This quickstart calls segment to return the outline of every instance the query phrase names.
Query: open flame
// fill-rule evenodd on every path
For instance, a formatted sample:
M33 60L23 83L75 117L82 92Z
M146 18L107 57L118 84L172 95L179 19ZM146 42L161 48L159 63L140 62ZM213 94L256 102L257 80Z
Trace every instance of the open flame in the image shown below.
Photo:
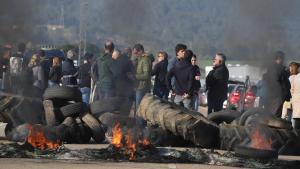
M261 134L261 131L260 133L259 128L256 128L252 134L251 137L251 142L250 147L258 149L271 150L272 150L272 142L271 138L267 139L265 135Z
M129 156L129 160L134 160L136 159L135 155L136 151L136 145L133 140L133 136L131 130L128 130L127 135L125 137L126 142L126 146L125 155L128 155Z
M30 125L28 126L29 130L29 134L27 138L27 142L33 146L35 148L42 150L55 150L59 148L61 144L60 143L59 141L54 141L48 140L45 136L43 128L37 125Z
M128 156L129 158L129 160L135 160L136 158L136 156L137 146L141 146L146 147L150 145L151 144L149 140L145 138L140 139L136 139L136 138L133 131L132 133L132 130L128 129L125 135L124 135L123 135L121 127L120 128L120 123L116 123L112 130L112 139L111 143L115 148L119 149L124 148L124 155ZM123 137L123 136L124 136L124 140Z
M115 123L117 124L113 127L112 132L112 136L113 134L111 144L115 145L114 146L114 147L119 148L123 147L122 146L122 142L121 144L122 138L122 132L120 127L120 123Z

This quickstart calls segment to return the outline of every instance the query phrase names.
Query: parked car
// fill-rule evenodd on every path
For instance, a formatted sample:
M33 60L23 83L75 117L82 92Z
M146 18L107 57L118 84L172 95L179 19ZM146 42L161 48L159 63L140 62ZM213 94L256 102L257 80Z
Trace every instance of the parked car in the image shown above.
M207 85L203 84L199 91L198 95L199 99L198 98L199 102L199 105L205 107L207 106L207 95L206 86Z
M250 108L253 108L255 105L256 95L257 89L256 91L256 86L251 84L249 80L248 80L245 82L232 83L229 85L228 92L228 97L227 101L226 108L230 109L234 109L242 112Z

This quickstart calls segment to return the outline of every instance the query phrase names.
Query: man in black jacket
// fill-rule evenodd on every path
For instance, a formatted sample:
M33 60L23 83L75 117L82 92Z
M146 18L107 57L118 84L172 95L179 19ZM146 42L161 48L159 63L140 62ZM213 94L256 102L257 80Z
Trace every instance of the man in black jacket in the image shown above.
M193 91L193 80L195 76L193 67L189 59L190 58L184 57L184 58L178 61L172 69L168 72L167 77L167 83L168 89L170 89L172 93L175 93L175 97L174 102L179 105L183 103L184 107L191 109L191 98ZM171 81L172 77L175 77L175 89L172 88Z
M214 59L213 60L213 70L210 71L206 78L207 95L208 107L208 114L222 110L223 104L223 102L227 99L228 85L229 76L229 72L225 64L226 60L226 56L225 55L221 53L217 53Z
M278 117L281 118L282 108L284 101L289 101L291 97L290 89L291 87L289 79L289 74L285 66L283 65L284 61L285 55L282 51L279 51L275 53L274 57L274 61L268 68L266 74L267 78L266 83L267 89L267 93L266 104L265 109L269 112L274 114Z

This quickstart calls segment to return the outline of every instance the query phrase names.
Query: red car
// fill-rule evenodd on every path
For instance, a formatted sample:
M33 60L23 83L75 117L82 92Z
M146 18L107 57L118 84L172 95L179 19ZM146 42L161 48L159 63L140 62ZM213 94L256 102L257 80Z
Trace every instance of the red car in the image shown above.
M242 112L250 108L253 108L255 103L256 95L256 86L254 85L237 84L233 86L229 92L229 94L227 102L227 108L231 109L235 109Z

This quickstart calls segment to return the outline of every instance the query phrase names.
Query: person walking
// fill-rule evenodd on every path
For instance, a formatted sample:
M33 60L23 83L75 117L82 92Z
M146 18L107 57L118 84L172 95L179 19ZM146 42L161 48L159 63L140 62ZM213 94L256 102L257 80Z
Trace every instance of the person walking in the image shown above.
M168 98L169 91L166 84L166 80L168 63L168 55L166 52L162 51L160 51L157 56L158 63L155 65L151 73L152 76L155 76L154 86L153 89L153 95L155 95L159 97L167 100Z
M213 70L210 71L206 78L207 102L208 100L208 114L222 110L223 106L223 102L227 99L228 85L229 76L229 72L225 64L226 62L226 56L222 53L217 53L214 58L213 61Z

